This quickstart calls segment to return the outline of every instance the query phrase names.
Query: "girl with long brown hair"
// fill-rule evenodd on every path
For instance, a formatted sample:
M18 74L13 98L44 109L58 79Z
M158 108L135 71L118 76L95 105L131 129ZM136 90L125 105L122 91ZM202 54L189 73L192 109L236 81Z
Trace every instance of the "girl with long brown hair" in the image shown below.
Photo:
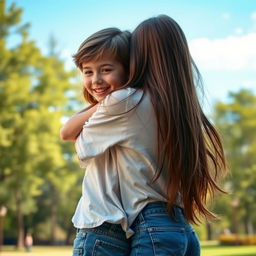
M85 88L91 96L91 106L73 117L64 126L61 133L63 140L74 140L81 167L86 168L83 184L83 193L72 221L79 230L75 243L75 251L84 255L120 255L195 256L200 255L200 247L198 239L190 223L197 223L201 216L208 218L216 217L206 208L206 199L216 191L223 191L216 182L226 169L226 165L221 141L217 132L204 114L200 106L196 90L200 75L191 57L185 37L179 25L168 16L162 15L142 22L132 33L130 47L130 66L128 83L126 79L127 69L116 70L118 75L118 86L114 85L112 80L105 78L105 71L101 72L98 61L112 60L110 43L98 48L96 36L93 46L86 41L75 56L77 65L82 67L85 77ZM88 59L89 54L96 45L93 57ZM112 66L108 72L113 79ZM114 51L115 59L120 55ZM102 54L98 57L99 49Z
M160 16L146 20L139 25L132 34L131 45L129 86L143 91L143 97L149 97L153 108L153 114L156 119L156 125L157 141L156 145L157 153L155 174L152 183L164 177L165 194L166 204L152 203L147 205L138 216L132 227L136 231L132 238L132 250L131 255L138 255L139 251L143 255L187 255L195 256L200 255L199 244L192 228L188 223L197 223L201 216L208 218L215 218L214 214L207 209L206 204L209 195L213 195L215 191L224 192L217 184L218 179L226 170L226 164L221 141L216 130L206 117L200 106L196 90L200 82L200 74L190 54L185 36L179 25L171 18L165 15Z
M108 117L108 110L111 114L115 108L108 107L115 98L107 95L123 86L128 81L129 67L129 59L130 39L131 33L127 31L122 31L116 28L108 28L99 31L86 38L82 43L74 57L75 63L82 73L83 77L83 85L82 89L84 98L91 105L72 116L61 129L60 135L63 140L72 141L76 141L76 147L81 167L86 169L85 175L82 186L82 195L78 203L76 210L72 219L74 226L77 230L73 248L73 255L111 255L120 256L129 255L130 249L130 242L126 237L127 224L126 217L119 194L119 185L117 169L114 159L116 150L110 146L119 138L110 135L109 130L113 122L118 126L112 128L111 132L116 133L115 130L119 128L117 116L112 118Z

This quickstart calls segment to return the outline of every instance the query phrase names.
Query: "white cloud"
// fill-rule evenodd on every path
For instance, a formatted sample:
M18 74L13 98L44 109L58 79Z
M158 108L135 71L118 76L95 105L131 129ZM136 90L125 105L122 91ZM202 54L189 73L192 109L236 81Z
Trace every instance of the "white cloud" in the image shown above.
M251 31L256 31L256 11L252 13L250 17L251 17L252 22L253 22Z
M207 70L256 70L256 33L251 33L246 35L236 36L230 36L226 38L220 39L211 40L206 38L201 38L193 40L189 43L190 50L193 57L198 65L200 69Z
M238 27L233 31L238 35L239 35L243 33L243 29L239 27Z
M253 12L251 15L251 19L255 21L256 21L256 12Z
M222 16L223 19L228 20L230 19L231 15L228 13L223 13Z
M246 80L242 82L242 86L252 88L254 87L255 89L256 85L256 81L248 80Z

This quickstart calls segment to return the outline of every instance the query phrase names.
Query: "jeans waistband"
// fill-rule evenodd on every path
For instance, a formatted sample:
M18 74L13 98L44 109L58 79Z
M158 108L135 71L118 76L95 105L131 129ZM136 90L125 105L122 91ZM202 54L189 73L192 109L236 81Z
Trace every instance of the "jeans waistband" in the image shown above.
M147 204L143 209L141 213L145 216L154 213L167 213L167 203L163 202L153 202L148 204ZM180 206L174 205L173 210L172 208L174 216L184 216L184 211Z
M92 228L86 228L78 229L78 232L82 230L83 231L87 232L91 232L104 235L107 235L111 237L115 237L122 240L126 240L126 235L122 228L120 224L113 224L108 222L104 222L99 226Z
M167 203L163 202L154 202L146 205L140 213L135 220L133 224L133 227L141 223L141 224L147 222L147 216L155 216L159 215L159 219L160 217L162 220L163 215L169 215L177 225L182 225L187 228L190 229L190 225L189 224L185 218L183 209L175 204L172 210L172 214L168 213L167 208Z

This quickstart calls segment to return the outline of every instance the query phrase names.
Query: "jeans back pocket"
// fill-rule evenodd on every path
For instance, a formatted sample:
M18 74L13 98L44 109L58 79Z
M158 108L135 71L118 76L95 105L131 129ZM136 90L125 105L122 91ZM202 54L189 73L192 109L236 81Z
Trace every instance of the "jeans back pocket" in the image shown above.
M166 255L184 255L185 249L186 251L187 242L187 238L185 228L181 227L173 227L164 226L160 227L149 227L148 230L150 238L152 243L154 254L155 256Z

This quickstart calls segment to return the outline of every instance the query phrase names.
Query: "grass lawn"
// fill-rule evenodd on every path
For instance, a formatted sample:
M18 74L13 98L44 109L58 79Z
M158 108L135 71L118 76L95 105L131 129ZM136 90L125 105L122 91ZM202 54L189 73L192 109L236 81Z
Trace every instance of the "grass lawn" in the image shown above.
M202 250L201 256L256 256L256 246L220 246L215 242L201 242ZM25 252L24 250L18 251L14 250L14 246L4 246L2 252L0 252L0 256L72 256L72 246L34 246L32 252Z
M26 252L24 248L24 250L17 251L14 246L4 246L2 252L0 252L0 256L71 256L72 254L72 247L70 246L33 246L32 251L30 252Z
M256 256L256 246L219 246L217 242L207 241L205 242L201 242L202 252L202 256Z

